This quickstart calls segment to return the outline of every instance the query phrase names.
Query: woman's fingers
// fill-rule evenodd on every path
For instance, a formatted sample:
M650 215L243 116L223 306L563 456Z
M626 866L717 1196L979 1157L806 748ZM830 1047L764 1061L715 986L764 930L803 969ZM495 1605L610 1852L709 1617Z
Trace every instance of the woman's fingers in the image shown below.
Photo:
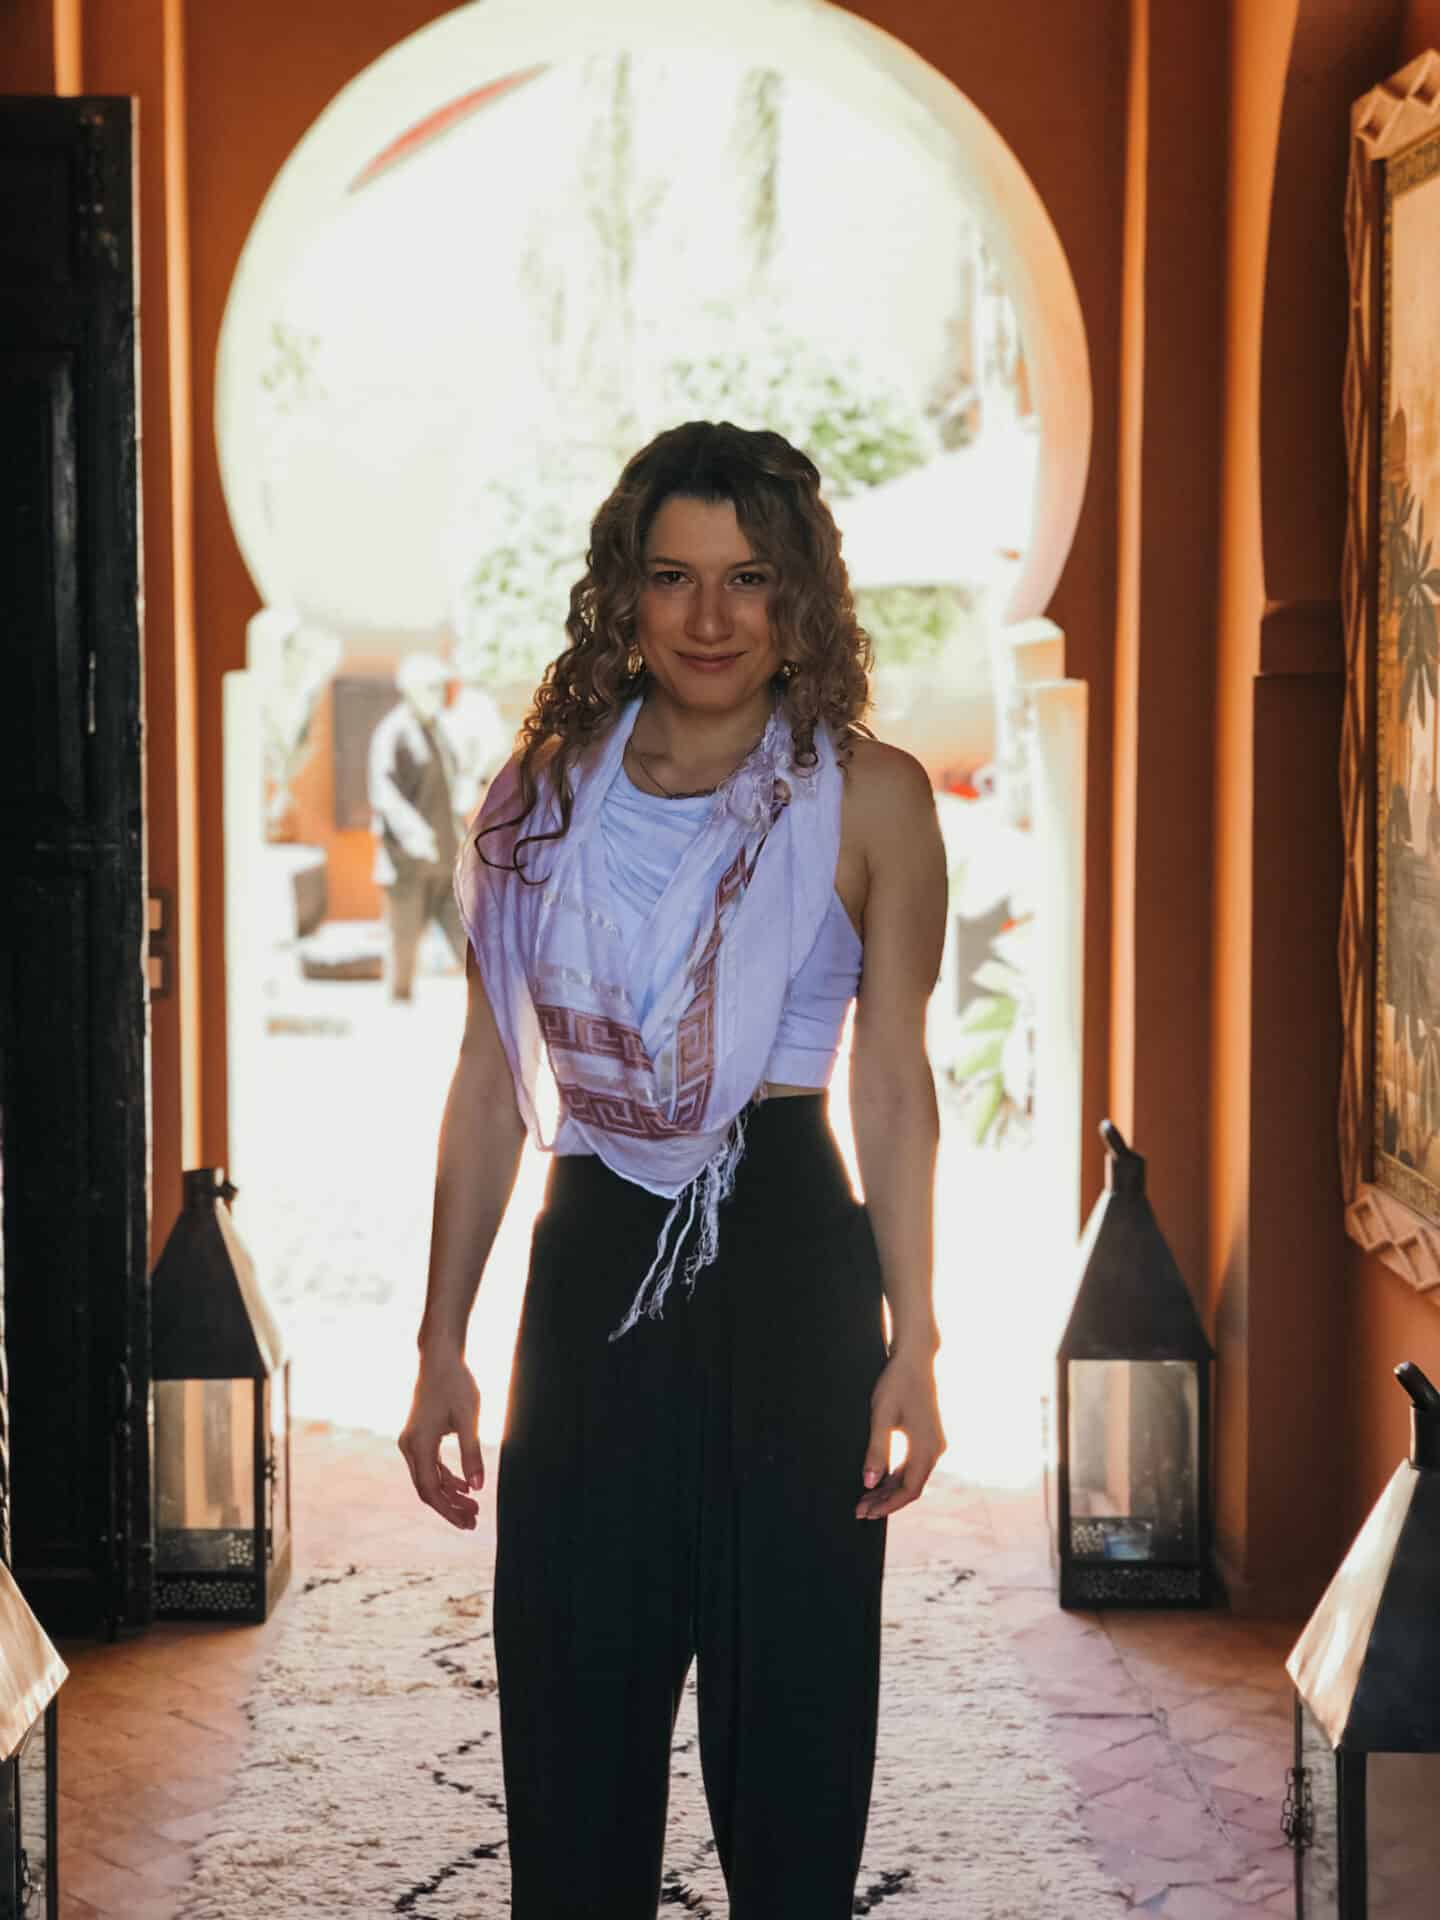
M455 1527L465 1530L474 1529L478 1516L478 1504L467 1490L466 1481L453 1473L440 1458L440 1440L444 1436L408 1428L400 1435L399 1448L406 1461L418 1497Z
M478 1435L479 1397L473 1378L460 1355L423 1358L410 1413L398 1442L419 1498L457 1528L469 1530L477 1524L478 1505L471 1493L484 1485L484 1466ZM462 1473L458 1475L441 1459L441 1448L447 1436L454 1433L459 1441Z
M937 1452L927 1452L913 1446L901 1466L883 1477L873 1490L863 1495L856 1509L857 1519L873 1519L887 1517L918 1499L939 1457Z
M862 1467L862 1483L866 1489L873 1489L885 1478L888 1469L892 1424L885 1410L877 1409L873 1412L868 1444Z

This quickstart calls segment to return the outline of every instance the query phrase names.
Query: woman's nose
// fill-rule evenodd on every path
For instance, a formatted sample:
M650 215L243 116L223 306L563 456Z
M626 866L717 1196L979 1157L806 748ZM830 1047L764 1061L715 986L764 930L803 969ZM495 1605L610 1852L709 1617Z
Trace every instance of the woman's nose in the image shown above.
M699 639L723 638L730 631L730 618L723 587L707 587L702 585L698 587L691 601L687 626L692 637Z

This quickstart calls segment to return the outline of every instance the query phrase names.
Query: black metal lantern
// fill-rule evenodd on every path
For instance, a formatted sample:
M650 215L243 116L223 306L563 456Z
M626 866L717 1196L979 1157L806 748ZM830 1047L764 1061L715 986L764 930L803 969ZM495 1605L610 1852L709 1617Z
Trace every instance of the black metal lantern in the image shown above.
M1412 1401L1412 1445L1348 1553L1286 1663L1296 1689L1294 1762L1284 1828L1296 1854L1296 1920L1403 1920L1440 1911L1440 1408L1440 1394L1418 1368L1407 1362L1395 1370Z
M291 1558L289 1366L280 1333L230 1216L236 1190L218 1169L198 1169L184 1174L184 1204L152 1279L156 1557L155 1602L158 1616L264 1621L289 1578Z
M0 1920L58 1920L58 1692L67 1670L4 1565L0 1561Z
M1100 1128L1107 1150L1106 1188L1091 1215L1080 1245L1078 1290L1058 1355L1054 1526L1060 1603L1063 1608L1204 1606L1212 1600L1211 1377L1213 1353L1186 1286L1145 1195L1145 1163L1107 1119Z

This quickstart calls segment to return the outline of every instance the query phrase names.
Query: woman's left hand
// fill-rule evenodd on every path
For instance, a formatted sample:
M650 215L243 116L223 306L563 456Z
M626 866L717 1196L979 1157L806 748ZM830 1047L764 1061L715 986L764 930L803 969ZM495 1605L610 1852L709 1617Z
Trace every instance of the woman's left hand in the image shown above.
M892 1356L879 1376L871 1397L871 1433L862 1471L865 1488L855 1511L858 1520L886 1517L918 1499L946 1444L939 1414L932 1358L912 1357L899 1353ZM891 1434L897 1430L905 1432L908 1448L904 1462L893 1471L889 1469Z

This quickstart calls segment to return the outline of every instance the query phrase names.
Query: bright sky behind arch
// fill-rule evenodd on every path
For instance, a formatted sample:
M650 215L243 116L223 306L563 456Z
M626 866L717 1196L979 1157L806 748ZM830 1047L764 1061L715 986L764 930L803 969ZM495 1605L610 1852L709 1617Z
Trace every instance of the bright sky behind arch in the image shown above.
M542 70L411 148L345 199L311 238L275 297L274 315L294 336L314 338L317 395L282 421L269 476L271 539L292 597L316 616L347 625L425 628L444 620L469 528L465 501L480 469L522 461L535 424L555 410L536 372L534 307L520 284L520 258L538 240L550 268L583 303L585 248L574 195L577 133L584 119L582 62ZM943 363L968 215L963 185L941 129L907 101L892 125L858 112L835 93L784 74L777 253L763 312L826 352L855 356L923 401ZM678 353L714 337L697 319L702 304L743 295L747 273L729 140L745 61L667 52L634 57L636 176L669 183L666 196L639 240L634 299L647 337ZM437 111L465 96L453 72L437 90ZM376 156L415 130L377 125ZM232 370L261 400L258 366Z

